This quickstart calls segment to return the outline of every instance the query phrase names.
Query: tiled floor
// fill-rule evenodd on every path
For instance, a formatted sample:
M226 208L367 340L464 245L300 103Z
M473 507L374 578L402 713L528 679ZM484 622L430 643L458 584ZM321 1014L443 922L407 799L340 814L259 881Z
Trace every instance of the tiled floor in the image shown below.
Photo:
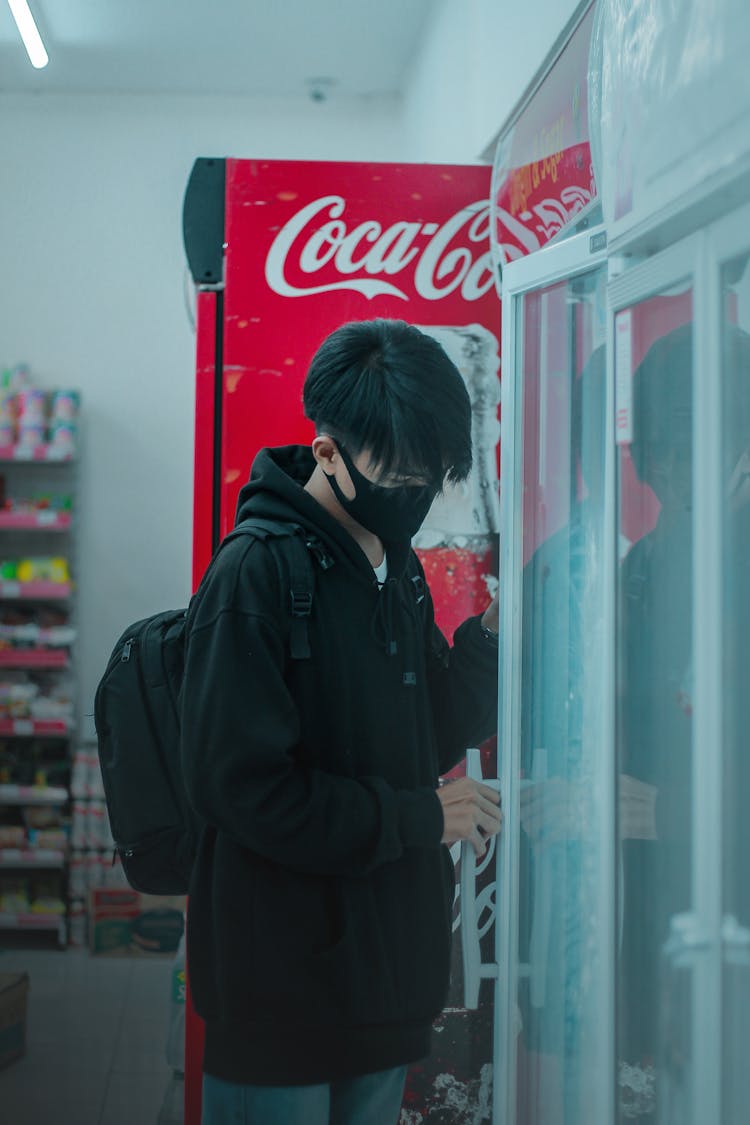
M172 1074L165 1057L170 1001L171 958L156 961L95 957L80 949L61 952L0 950L0 972L28 971L31 986L28 1002L28 1048L26 1057L0 1072L0 1122L4 1125L157 1125L160 1109Z

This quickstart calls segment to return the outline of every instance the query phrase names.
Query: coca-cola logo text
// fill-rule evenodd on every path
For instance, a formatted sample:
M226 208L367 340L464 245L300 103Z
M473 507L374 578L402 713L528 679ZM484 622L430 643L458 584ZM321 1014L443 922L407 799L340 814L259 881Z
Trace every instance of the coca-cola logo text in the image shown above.
M383 294L408 300L410 287L400 280L402 287L386 279L413 270L413 290L425 300L438 301L459 289L464 300L475 301L492 289L494 278L489 248L489 203L483 200L467 205L443 223L398 221L386 227L371 218L349 228L344 217L347 202L339 195L327 195L311 202L297 212L278 233L267 255L265 273L269 287L283 297L300 297L341 290L355 290L370 299ZM328 266L338 274L335 280L316 284L314 276ZM300 275L310 276L310 285L289 279Z

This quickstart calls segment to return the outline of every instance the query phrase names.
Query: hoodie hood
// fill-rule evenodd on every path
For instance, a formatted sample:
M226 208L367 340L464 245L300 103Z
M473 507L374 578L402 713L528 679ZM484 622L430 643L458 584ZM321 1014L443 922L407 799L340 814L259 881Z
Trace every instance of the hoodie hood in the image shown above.
M262 449L254 459L249 480L239 493L235 524L251 517L294 522L316 537L335 558L352 566L372 585L373 569L361 548L349 533L304 487L315 469L315 459L309 446L291 445ZM410 541L384 544L388 558L389 576L397 580L405 573L411 548Z

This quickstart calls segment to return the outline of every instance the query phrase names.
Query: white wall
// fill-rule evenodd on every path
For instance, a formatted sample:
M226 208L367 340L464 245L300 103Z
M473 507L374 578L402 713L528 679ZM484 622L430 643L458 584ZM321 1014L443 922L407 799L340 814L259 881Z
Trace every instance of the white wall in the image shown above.
M313 104L305 99L247 100L132 97L40 97L0 96L0 269L0 365L26 360L41 387L78 386L83 392L84 431L81 474L79 585L81 715L91 712L94 688L116 636L130 621L160 609L184 605L191 589L194 343L184 303L185 264L181 232L182 197L192 162L197 155L260 155L274 158L403 159L399 102L387 99ZM92 720L84 721L83 735L93 734Z
M440 0L412 73L405 99L333 99L319 106L304 99L254 99L0 95L0 268L0 365L27 360L41 386L75 386L83 391L84 415L79 551L81 714L90 713L94 688L115 637L132 619L185 602L189 592L192 514L194 340L184 306L185 267L181 233L182 197L190 168L196 155L266 156L272 158L475 161L529 81L577 4L574 0ZM82 733L94 733L89 719Z
M431 26L416 61L405 98L405 137L411 160L473 162L491 141L541 65L545 57L579 4L577 0L439 0Z

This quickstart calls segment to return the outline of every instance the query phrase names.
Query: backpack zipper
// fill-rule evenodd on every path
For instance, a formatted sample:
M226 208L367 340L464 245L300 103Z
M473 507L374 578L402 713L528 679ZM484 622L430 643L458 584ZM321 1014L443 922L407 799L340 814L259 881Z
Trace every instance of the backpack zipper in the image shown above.
M125 662L129 661L132 646L135 642L135 638L131 637L125 642L121 656L121 662Z
M141 838L133 843L127 844L116 843L114 848L112 865L114 866L118 854L125 859L130 859L142 852L148 851L154 842L164 837L166 833L173 831L175 826L169 826L166 828L158 829Z
M125 846L115 845L113 851L111 867L114 867L117 861L118 855L123 859L131 859L136 853L135 849L126 847Z
M305 536L305 546L316 559L322 570L329 570L334 564L334 560L331 555L327 552L321 541L316 537L312 535Z

